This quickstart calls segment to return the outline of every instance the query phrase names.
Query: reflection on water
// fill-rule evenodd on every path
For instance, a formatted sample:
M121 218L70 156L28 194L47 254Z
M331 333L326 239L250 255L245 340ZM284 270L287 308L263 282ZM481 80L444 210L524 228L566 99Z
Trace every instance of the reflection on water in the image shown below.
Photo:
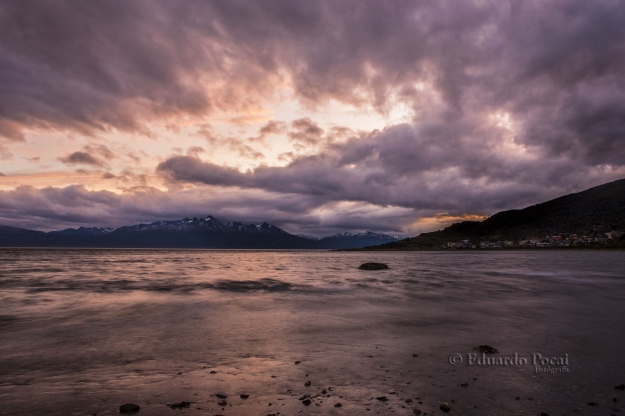
M141 414L255 415L328 414L414 414L414 409L438 415L441 402L450 403L452 415L606 414L622 412L625 393L613 387L625 382L625 361L621 355L625 332L625 257L622 252L551 251L451 253L361 253L280 251L122 250L1 250L0 257L0 415L118 414L120 405L129 401L141 406ZM483 343L497 347L501 356L515 355L570 356L568 374L535 373L533 366L451 366L449 356L455 353L465 355ZM356 268L365 261L387 262L389 270L363 271ZM188 409L174 411L167 403L191 402Z

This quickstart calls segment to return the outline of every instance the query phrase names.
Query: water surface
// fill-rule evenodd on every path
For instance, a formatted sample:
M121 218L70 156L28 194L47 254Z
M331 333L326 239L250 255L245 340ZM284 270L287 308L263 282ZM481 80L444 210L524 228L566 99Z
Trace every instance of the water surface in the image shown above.
M613 387L625 382L625 271L625 255L621 252L591 251L435 252L364 252L272 251L2 249L0 259L0 415L118 415L120 405L127 402L139 404L143 415L195 414L200 415L312 415L413 414L414 409L438 415L441 402L448 402L457 415L612 414L622 413L625 393ZM498 357L520 356L569 357L565 373L536 373L534 365L466 365L467 354L484 343L499 349ZM361 271L356 267L367 260L388 263L389 271ZM188 410L172 410L167 404L190 401ZM449 356L461 355L465 362L451 366ZM226 393L228 405L220 405L215 393ZM304 406L300 398L309 394L312 405Z

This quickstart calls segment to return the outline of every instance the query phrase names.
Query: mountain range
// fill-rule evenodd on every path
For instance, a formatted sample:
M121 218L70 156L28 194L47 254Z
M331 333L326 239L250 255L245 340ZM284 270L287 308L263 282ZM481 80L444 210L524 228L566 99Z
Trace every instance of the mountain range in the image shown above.
M203 248L226 249L325 249L356 248L395 241L398 239L387 235L370 232L356 234L344 233L318 239L292 235L278 227L265 222L259 225L236 222L224 224L210 215L205 218L189 218L173 221L164 221L114 228L80 227L48 232L44 232L0 225L0 247L91 247L114 248Z
M497 213L483 221L465 221L453 224L445 229L433 232L423 233L418 236L364 249L387 250L415 250L436 248L447 242L462 240L469 240L474 242L485 241L508 240L517 241L535 236L570 235L596 237L606 237L606 233L610 233L610 244L616 247L625 247L625 179L614 181L580 192L567 195L519 210L510 210Z

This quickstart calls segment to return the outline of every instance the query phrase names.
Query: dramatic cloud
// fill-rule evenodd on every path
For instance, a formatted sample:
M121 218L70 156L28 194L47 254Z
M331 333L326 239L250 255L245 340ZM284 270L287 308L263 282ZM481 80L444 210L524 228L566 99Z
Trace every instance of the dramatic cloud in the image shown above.
M159 149L150 166L176 189L187 185L217 187L233 196L230 208L243 207L242 193L255 192L304 199L350 224L376 224L371 212L352 221L345 204L399 208L396 220L403 228L425 216L444 218L491 214L501 209L516 208L625 176L625 9L620 0L489 1L425 1L323 0L295 2L288 0L248 1L72 1L42 2L35 7L25 1L9 0L0 3L0 149L5 160L17 159L33 131L89 138L91 144L73 146L54 156L69 165L107 166L109 183L132 176L122 168L110 169L116 160L129 156L98 137L120 133L149 137L143 147ZM353 112L370 113L387 122L383 128L365 128L349 118ZM145 172L134 176L137 186L151 186ZM300 224L312 221L303 209Z
M173 182L190 182L221 186L262 189L273 192L300 194L317 197L320 202L335 201L359 201L382 206L390 205L421 210L436 210L458 214L467 212L484 214L492 210L514 208L572 191L577 187L589 187L604 179L616 179L625 174L624 170L603 171L568 170L569 160L552 158L547 165L541 154L510 154L506 143L498 143L497 126L489 129L466 123L443 125L424 125L420 130L408 125L397 126L363 137L355 137L343 143L327 145L321 153L297 158L285 167L261 166L251 171L244 172L203 161L196 157L174 156L159 164L157 171ZM471 136L476 128L483 139L479 147L464 136Z
M256 191L236 192L225 194L216 189L164 192L151 188L136 189L121 195L106 191L89 191L85 187L76 185L63 188L47 188L39 189L23 186L11 191L0 191L0 224L33 229L52 230L82 226L115 227L162 220L173 220L188 217L212 215L224 222L235 221L259 223L269 221L292 233L321 236L329 235L349 229L370 229L381 232L400 233L404 230L397 223L409 221L416 214L411 210L393 208L385 209L364 204L329 203L321 204L314 198L293 194L287 195Z
M19 0L9 0L0 5L0 25L2 129L6 138L20 138L20 127L55 126L84 132L112 128L141 130L150 118L179 114L201 115L217 108L248 105L262 94L271 95L273 82L289 82L299 98L313 106L330 99L387 109L396 97L411 98L416 107L428 107L416 85L429 85L439 93L449 117L479 105L482 109L507 111L525 127L518 135L526 143L543 145L555 154L572 153L593 163L623 163L623 69L625 65L625 17L618 1L488 2L395 2L391 5L373 1L262 2L236 1L223 2L113 1L82 2L78 1L43 2L36 9Z

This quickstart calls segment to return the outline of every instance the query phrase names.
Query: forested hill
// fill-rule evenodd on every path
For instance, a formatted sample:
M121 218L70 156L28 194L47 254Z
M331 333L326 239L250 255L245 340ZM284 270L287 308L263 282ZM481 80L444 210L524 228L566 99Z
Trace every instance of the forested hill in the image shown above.
M519 210L512 210L500 212L483 221L466 221L454 224L441 230L374 247L378 249L427 248L437 246L443 242L463 239L478 240L519 240L533 236L543 236L556 234L601 235L613 231L625 231L625 178L580 192L567 195Z

